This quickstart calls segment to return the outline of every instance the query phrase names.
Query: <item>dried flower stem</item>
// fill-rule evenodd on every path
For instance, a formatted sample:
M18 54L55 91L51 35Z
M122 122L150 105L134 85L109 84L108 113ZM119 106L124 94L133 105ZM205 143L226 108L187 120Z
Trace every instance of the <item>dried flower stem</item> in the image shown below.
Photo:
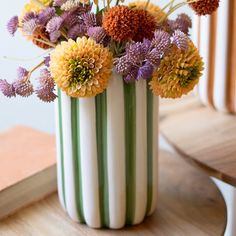
M43 40L41 39L35 38L33 39L39 42L43 43L51 47L55 48L56 46L56 45L48 41Z
M64 30L62 30L60 31L63 37L67 40L69 39L66 34Z
M45 64L44 60L41 62L32 69L30 70L28 76L27 75L27 80L29 80L32 74L32 73Z

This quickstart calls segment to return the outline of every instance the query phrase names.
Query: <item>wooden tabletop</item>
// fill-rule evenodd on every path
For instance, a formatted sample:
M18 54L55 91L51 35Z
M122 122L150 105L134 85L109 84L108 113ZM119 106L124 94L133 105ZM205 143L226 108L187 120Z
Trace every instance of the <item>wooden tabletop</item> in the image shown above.
M161 123L160 128L161 132L167 140L178 153L188 161L196 165L206 171L211 176L215 177L236 187L236 115L225 114L217 112L214 110L204 106L199 103L198 99L191 97L187 97L183 100L161 101Z
M29 207L24 209L12 216L5 219L0 222L0 235L3 236L55 236L108 236L112 235L117 236L149 236L153 235L158 236L181 236L185 235L198 236L216 236L223 235L226 223L226 209L224 201L220 193L217 188L207 175L199 171L181 159L171 155L161 150L159 168L160 172L159 185L158 208L154 215L146 219L144 223L134 227L129 227L122 230L94 230L87 227L73 222L68 218L59 205L56 193L55 194Z

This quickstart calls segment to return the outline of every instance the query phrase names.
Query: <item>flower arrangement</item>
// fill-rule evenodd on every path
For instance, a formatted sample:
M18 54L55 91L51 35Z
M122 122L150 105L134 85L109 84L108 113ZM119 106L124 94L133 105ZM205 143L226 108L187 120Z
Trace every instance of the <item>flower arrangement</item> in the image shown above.
M176 98L188 93L198 82L203 70L203 62L196 48L189 37L189 30L192 24L190 18L185 14L179 14L175 20L168 18L176 9L187 4L199 15L211 14L219 5L219 0L185 0L180 3L175 3L175 0L171 0L162 8L151 3L139 1L130 3L126 6L121 0L117 0L115 4L109 0L101 2L96 0L92 2L88 0L31 0L25 6L20 15L12 17L6 27L13 37L18 29L25 37L37 46L48 51L48 55L34 68L30 70L20 67L17 71L17 79L12 83L0 79L0 90L5 96L10 97L20 96L27 97L35 93L43 102L51 102L56 99L55 84L70 97L90 97L101 93L108 87L113 69L122 76L126 83L133 83L139 80L147 80L154 95L166 98ZM31 79L33 72L42 67L37 88L32 87Z

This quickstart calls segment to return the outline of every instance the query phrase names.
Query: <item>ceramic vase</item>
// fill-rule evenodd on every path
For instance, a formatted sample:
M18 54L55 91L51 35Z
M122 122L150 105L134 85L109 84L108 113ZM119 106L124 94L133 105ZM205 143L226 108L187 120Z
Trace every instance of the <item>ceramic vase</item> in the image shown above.
M106 227L116 229L129 225L137 224L143 221L145 217L153 213L156 207L157 195L158 121L158 98L153 96L148 87L148 82L143 80L130 84L125 83L122 78L114 74L106 91L96 97L86 98L73 98L69 97L58 89L58 97L56 106L57 128L57 144L58 190L60 202L63 208L73 220L87 225L94 228Z
M199 49L205 63L205 70L202 78L200 81L198 88L197 93L201 100L205 105L209 105L219 111L234 113L236 112L236 13L236 0L227 0L225 1L221 1L217 12L210 16L195 17L193 31L194 29L194 40Z

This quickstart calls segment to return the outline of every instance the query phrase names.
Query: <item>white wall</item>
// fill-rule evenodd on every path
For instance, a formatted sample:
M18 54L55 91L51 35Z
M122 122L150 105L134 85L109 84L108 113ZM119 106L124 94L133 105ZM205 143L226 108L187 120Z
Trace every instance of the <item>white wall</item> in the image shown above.
M11 37L6 30L5 26L8 20L11 16L19 14L23 6L28 1L24 0L9 0L7 1L2 1L1 5L0 24L0 33L1 37L0 46L0 78L2 79L13 80L16 75L16 70L19 65L30 69L40 61L40 58L34 59L45 51L39 49L29 42L18 32L14 38ZM22 98L20 97L9 99L0 94L0 130L6 129L12 126L20 124L26 125L32 127L38 128L38 129L52 133L54 132L54 104L47 104L39 101L34 95L29 98ZM153 1L162 5L169 1L163 0L161 1ZM21 58L22 60L13 60L12 58ZM2 57L6 56L10 58L7 60ZM33 78L37 77L37 74L33 74ZM25 59L31 59L29 60L24 60Z

